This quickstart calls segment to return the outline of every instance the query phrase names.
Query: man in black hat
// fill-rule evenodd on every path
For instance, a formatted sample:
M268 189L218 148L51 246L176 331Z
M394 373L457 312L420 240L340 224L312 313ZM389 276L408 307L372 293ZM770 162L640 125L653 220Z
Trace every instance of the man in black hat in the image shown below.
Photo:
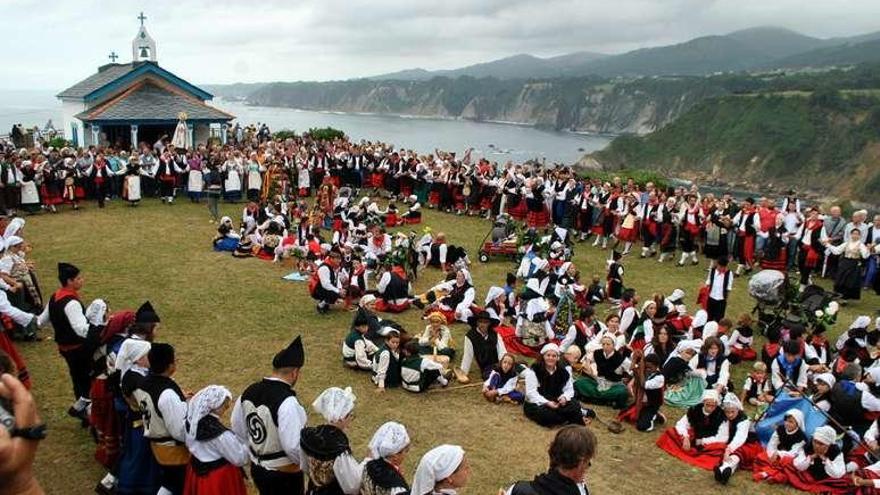
M298 380L304 361L304 352L301 339L299 335L288 347L276 354L273 360L273 371L271 375L249 386L236 402L232 414L232 429L241 438L247 438L251 459L251 473L260 495L300 495L304 493L304 477L301 469L300 434L307 421L306 412L298 401L293 388Z
M78 267L61 261L58 265L58 275L61 286L51 297L46 307L38 319L38 325L41 326L50 321L54 329L54 336L60 353L67 363L76 401L68 410L69 415L80 419L84 427L88 425L88 407L90 403L89 397L91 380L90 375L93 363L92 356L97 339L105 323L91 324L88 320L79 296L79 292L85 283Z
M470 329L465 336L461 370L455 370L456 377L459 382L465 383L469 381L468 375L471 366L475 359L482 377L485 379L491 371L492 367L498 363L507 352L503 340L496 332L490 314L484 310L469 319Z

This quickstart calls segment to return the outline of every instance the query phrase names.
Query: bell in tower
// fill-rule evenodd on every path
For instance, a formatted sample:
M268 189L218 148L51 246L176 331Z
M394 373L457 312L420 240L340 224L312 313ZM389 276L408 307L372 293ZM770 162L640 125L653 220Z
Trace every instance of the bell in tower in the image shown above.
M146 17L142 12L137 18L140 20L140 28L135 38L132 42L132 62L138 62L149 61L156 62L156 43L148 33L144 24Z

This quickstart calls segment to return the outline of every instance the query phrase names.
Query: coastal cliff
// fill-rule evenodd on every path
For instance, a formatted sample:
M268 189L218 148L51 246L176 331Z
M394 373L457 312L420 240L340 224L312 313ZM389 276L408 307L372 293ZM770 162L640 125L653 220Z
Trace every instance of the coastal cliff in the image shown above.
M438 77L427 81L394 81L360 80L316 83L304 82L267 84L248 94L244 101L253 105L297 108L306 110L390 114L505 122L534 125L540 127L581 132L617 134L625 133L642 134L649 133L671 122L703 99L727 93L727 89L707 78L648 78L625 82L614 82L593 78L576 78L541 81L514 81L485 78L462 77L454 79Z

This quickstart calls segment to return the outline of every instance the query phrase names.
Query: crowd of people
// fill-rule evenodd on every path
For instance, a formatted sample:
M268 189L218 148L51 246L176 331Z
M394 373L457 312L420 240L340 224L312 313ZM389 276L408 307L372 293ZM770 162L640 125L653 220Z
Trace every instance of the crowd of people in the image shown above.
M143 193L171 205L178 194L206 203L217 228L213 249L276 261L294 257L321 314L343 307L355 311L350 330L341 345L342 365L361 371L381 391L397 387L416 393L479 377L484 400L519 405L527 418L545 427L563 426L550 448L551 470L531 482L514 484L507 494L584 493L583 474L595 452L595 440L587 428L597 414L584 404L612 406L639 431L651 431L667 421L662 405L688 409L657 441L660 447L683 460L715 472L715 479L725 484L737 469L752 469L756 479L830 491L872 484L880 471L873 458L877 425L868 418L880 408L875 382L880 324L860 316L835 343L828 342L826 321L790 322L766 334L767 342L758 348L755 324L748 314L728 316L727 303L736 278L758 269L780 270L803 292L819 277L831 277L842 300L858 300L865 289L878 290L877 262L880 251L880 215L867 224L867 211L856 211L848 222L839 209L806 205L793 191L781 198L742 199L615 178L608 181L578 177L571 169L534 163L501 165L441 150L425 156L384 143L312 140L308 135L275 140L261 128L223 144L179 150L163 140L130 153L108 149L6 149L2 156L6 210L49 211L93 197L100 206L118 196L135 205ZM260 493L453 493L468 480L467 460L460 446L440 446L422 457L410 488L399 468L410 443L404 426L394 423L382 424L371 442L371 460L359 463L349 452L346 434L355 400L349 389L329 388L312 404L326 424L308 428L305 412L292 390L302 370L303 350L298 340L275 356L270 376L246 389L236 401L228 389L213 385L188 398L174 382L174 348L155 341L159 317L148 302L136 311L110 312L101 299L84 308L77 295L83 281L75 267L59 264L60 289L43 306L33 272L24 259L23 218L12 219L20 227L6 237L0 279L21 296L1 307L16 335L35 336L34 327L51 323L77 398L68 413L96 431L98 458L111 471L99 486L120 493L237 493L245 488L238 467L248 464ZM493 221L488 247L512 247L520 255L509 273L478 298L467 251L430 229L415 233L423 207L452 214L482 216ZM626 258L636 255L682 266L709 261L695 307L687 308L685 289L640 295L627 284ZM753 441L742 404L768 409L780 395L808 397L827 413L831 427L809 433L790 413L765 448ZM583 276L572 259L575 248L608 250L606 276ZM419 310L426 326L409 330L385 315ZM219 199L244 203L239 223L219 215ZM752 369L739 394L731 376L733 365ZM438 279L427 292L414 294L412 281L427 275ZM451 340L451 325L469 325L460 349ZM22 380L24 365L9 339L3 341ZM218 419L232 407L229 429ZM597 309L607 302L612 309L603 318Z

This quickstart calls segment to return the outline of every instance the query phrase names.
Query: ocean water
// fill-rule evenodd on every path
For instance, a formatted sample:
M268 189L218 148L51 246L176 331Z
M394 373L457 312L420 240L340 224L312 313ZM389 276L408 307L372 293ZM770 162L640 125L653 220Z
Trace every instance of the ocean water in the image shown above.
M266 122L272 130L289 129L301 132L313 127L333 127L342 130L354 140L379 140L424 153L431 152L435 149L452 150L462 153L473 146L473 157L484 157L500 163L509 161L520 162L530 159L544 160L548 163L573 163L585 154L602 148L610 142L610 136L591 135L544 130L522 125L400 116L319 112L282 108L249 106L241 103L216 99L212 104L235 115L242 124ZM0 135L8 134L13 124L22 123L27 127L42 126L51 118L58 129L61 125L60 104L51 91L0 90Z

